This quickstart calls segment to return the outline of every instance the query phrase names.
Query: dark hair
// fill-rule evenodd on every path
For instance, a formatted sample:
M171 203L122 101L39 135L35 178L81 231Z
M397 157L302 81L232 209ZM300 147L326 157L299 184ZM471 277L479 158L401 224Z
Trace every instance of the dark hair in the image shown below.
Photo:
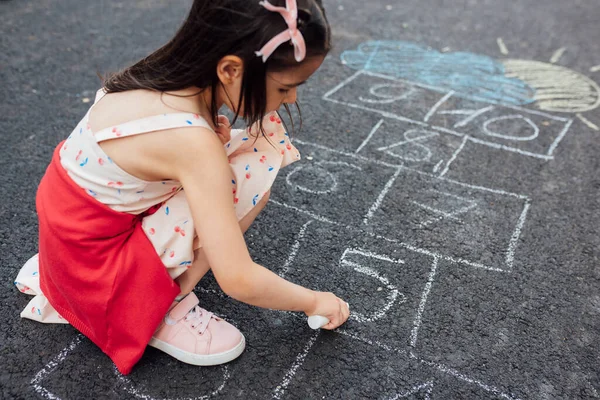
M244 69L239 104L245 103L242 117L247 124L259 122L262 132L262 120L266 112L266 80L268 71L280 71L299 64L294 57L294 46L282 44L265 63L254 53L275 36L288 28L281 14L267 10L256 0L194 0L190 13L176 35L165 45L134 65L107 77L103 82L108 94L138 89L145 89L163 92L180 90L195 86L203 90L210 88L212 92L210 111L216 125L218 113L216 98L217 89L220 84L216 71L218 62L226 55L235 55L243 59ZM298 0L298 27L306 42L307 58L326 55L330 50L331 36L329 24L321 0ZM285 7L286 0L268 0L272 5ZM240 115L237 110L233 123Z

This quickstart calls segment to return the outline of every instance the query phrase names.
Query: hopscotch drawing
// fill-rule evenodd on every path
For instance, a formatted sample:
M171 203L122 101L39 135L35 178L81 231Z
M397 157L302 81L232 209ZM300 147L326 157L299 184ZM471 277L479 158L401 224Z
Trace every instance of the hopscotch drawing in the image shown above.
M451 179L454 162L475 146L493 148L498 157L516 153L525 160L551 161L577 118L592 130L599 127L582 114L600 106L600 89L594 81L570 69L554 65L568 49L562 47L553 54L550 64L521 60L500 61L470 53L442 53L413 43L373 41L343 53L341 62L356 72L323 95L323 100L376 116L376 123L362 135L357 146L350 149L331 148L318 143L295 139L300 150L312 156L288 168L275 186L270 203L278 212L294 213L300 223L287 253L287 260L275 271L281 276L311 288L335 292L351 304L351 319L324 343L322 332L309 332L304 316L277 313L277 324L287 324L302 336L283 357L276 350L266 355L269 361L281 367L279 373L261 376L264 392L252 394L261 398L283 399L293 393L316 399L333 393L340 398L435 398L437 383L455 381L479 398L518 399L517 395L419 354L431 299L437 299L436 280L458 266L501 279L517 272L518 249L533 201L528 195ZM216 385L191 399L207 399L241 392L242 388L230 387L236 372L257 370L246 366L264 362L265 353L253 355L250 351L232 366L214 372ZM357 377L351 388L333 368L322 370L318 355L327 354L331 366L351 364L354 350L377 357L377 370ZM50 399L60 398L44 385L60 364L81 345L80 335L30 381L38 395ZM151 391L118 374L115 378L125 393L135 398L154 399ZM370 392L368 380L379 381L380 392ZM501 37L497 43L503 55L510 53ZM319 264L311 263L313 254L319 254ZM259 314L267 320L274 314Z

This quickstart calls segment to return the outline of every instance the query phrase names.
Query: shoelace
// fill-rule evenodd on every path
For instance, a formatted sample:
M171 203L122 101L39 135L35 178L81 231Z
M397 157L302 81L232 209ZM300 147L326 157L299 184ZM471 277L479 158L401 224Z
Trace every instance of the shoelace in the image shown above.
M216 319L212 313L199 307L200 306L196 306L186 315L185 320L187 322L191 322L191 327L194 329L198 328L197 332L201 334L205 331L209 323L213 318Z

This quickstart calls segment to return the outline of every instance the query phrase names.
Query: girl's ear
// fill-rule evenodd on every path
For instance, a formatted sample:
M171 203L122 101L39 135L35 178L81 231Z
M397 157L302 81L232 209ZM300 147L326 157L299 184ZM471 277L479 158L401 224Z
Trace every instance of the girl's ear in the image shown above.
M243 78L243 61L240 57L233 55L229 55L222 58L217 65L217 75L222 83L226 85L230 85L239 79Z

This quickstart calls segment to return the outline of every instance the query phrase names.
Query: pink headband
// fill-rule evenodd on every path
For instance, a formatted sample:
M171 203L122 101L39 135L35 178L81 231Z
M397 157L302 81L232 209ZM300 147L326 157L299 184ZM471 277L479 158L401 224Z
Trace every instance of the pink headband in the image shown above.
M258 3L271 12L279 12L285 20L289 29L282 32L271 39L261 50L256 52L257 56L262 57L263 62L266 62L267 60L280 45L291 40L295 51L295 58L297 62L303 61L306 56L306 47L304 39L301 33L297 28L298 10L296 0L286 0L286 7L278 7L274 6L267 1L262 1Z

